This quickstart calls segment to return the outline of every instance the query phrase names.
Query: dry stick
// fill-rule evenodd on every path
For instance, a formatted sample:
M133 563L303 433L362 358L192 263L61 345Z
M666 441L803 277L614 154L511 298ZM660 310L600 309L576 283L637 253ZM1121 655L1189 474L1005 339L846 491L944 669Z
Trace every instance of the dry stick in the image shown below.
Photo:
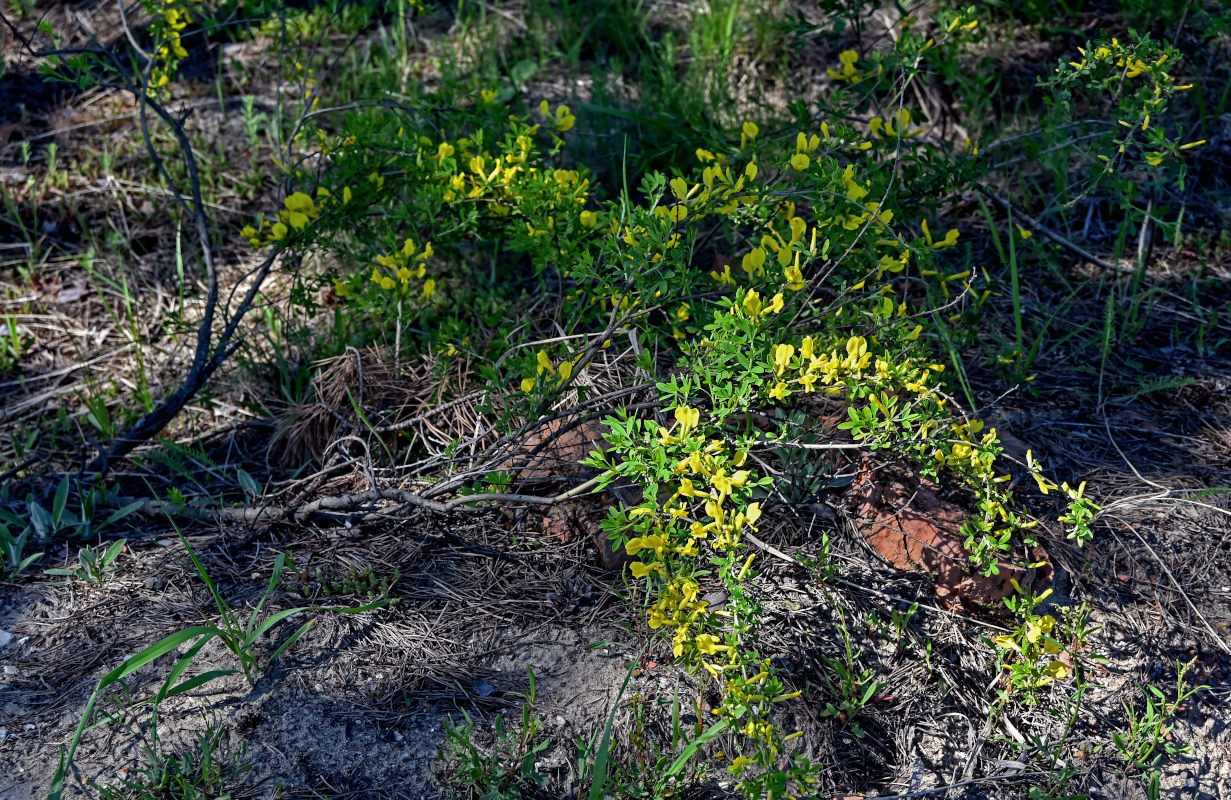
M1231 647L1218 635L1205 617L1191 600L1179 582L1164 562L1149 544L1133 526L1121 520L1134 534L1149 551L1172 582L1189 607L1201 621L1206 630L1211 634L1216 644L1224 653L1231 654ZM1107 433L1108 439L1135 476L1145 483L1161 490L1168 496L1172 490L1158 483L1151 481L1143 476L1119 446L1111 431L1109 420L1104 416L1105 429ZM1180 498L1179 502L1188 502L1204 506L1208 505ZM1222 509L1215 509L1223 513L1228 513Z
M176 201L191 214L197 231L207 278L207 298L204 315L198 333L192 366L180 387L165 398L158 407L144 415L107 450L101 452L82 470L100 475L107 473L112 462L128 454L139 444L157 434L174 418L236 347L231 340L240 319L246 314L256 293L280 252L275 249L257 270L257 283L248 293L227 326L211 359L212 330L219 292L217 273L210 244L210 228L206 217L195 156L181 124L160 104L149 97L142 85L114 84L103 82L104 87L128 92L138 99L142 134L148 151L157 170L174 192ZM181 149L189 179L191 203L179 192L150 136L147 111L151 108L170 128ZM90 55L109 60L121 75L125 68L113 52L95 47L51 49L36 49L32 39L16 28L8 18L0 18L26 51L35 58L78 55Z
M114 461L127 455L139 444L155 436L176 416L239 345L232 340L240 322L251 307L260 288L283 249L275 248L254 271L253 282L215 342L213 328L220 291L217 269L210 244L210 224L205 214L196 159L182 125L170 115L162 105L148 97L140 87L128 87L139 99L141 128L147 149L158 170L175 192L176 201L191 215L199 241L207 282L207 294L204 313L197 332L197 339L192 363L180 386L163 400L156 408L144 415L106 450L89 463L85 471L101 475L106 473ZM151 109L167 124L180 147L188 175L191 202L180 193L168 172L150 136L147 109Z
M467 460L471 465L485 458L487 464L501 465L511 449L525 443L523 437L531 431L542 427L554 420L578 414L583 410L604 401L639 391L648 385L638 384L596 398L592 398L565 411L523 423L516 431L501 438ZM580 361L569 381L573 382L601 348L601 344L626 323L641 313L633 312L620 317L617 308L613 308L606 329L592 338L591 344L582 352ZM434 486L425 491L426 499L455 489L469 478L487 471L472 469ZM579 418L555 433L559 435L585 422L588 418ZM528 455L534 456L547 445L546 441L534 447ZM477 443L486 433L469 439L469 443ZM636 408L645 404L625 405L626 409ZM429 466L437 460L433 458L427 462ZM505 355L497 363L503 362Z
M481 397L488 390L484 389L474 391L418 414L406 420L390 424L368 427L361 426L348 420L334 409L322 403L317 402L316 406L328 412L340 423L351 429L374 433L388 433L402 430L424 421L445 411Z
M1015 206L1008 200L988 188L981 186L977 186L978 191L984 194L1014 216L1024 221L1028 227L1060 246L1105 269L1116 272L1132 272L1133 270L1108 261L1099 257L1044 225L1034 218Z
M556 505L590 492L604 479L612 475L606 472L553 497L492 492L458 496L447 501L436 501L415 493L393 488L377 488L348 495L324 497L299 507L270 506L219 508L200 510L158 500L145 500L135 513L152 516L185 516L216 520L252 522L270 522L291 519L300 524L313 520L350 524L383 520L396 516L404 509L418 507L438 513L449 513L469 504L496 501L542 506ZM357 511L347 514L336 514L331 512L352 510L382 499L398 501L401 505L385 511ZM486 506L462 510L486 512Z

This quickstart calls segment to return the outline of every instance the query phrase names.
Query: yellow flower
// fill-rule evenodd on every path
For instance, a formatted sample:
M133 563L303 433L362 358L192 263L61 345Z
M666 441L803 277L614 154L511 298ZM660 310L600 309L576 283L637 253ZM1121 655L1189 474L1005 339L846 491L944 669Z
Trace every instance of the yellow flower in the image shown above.
M788 281L787 286L788 290L795 291L802 290L806 285L801 269L796 265L792 265L787 268L785 272L785 277Z
M683 478L680 482L680 487L676 493L680 496L693 498L703 495L694 486L693 482L687 478Z
M540 111L547 118L554 129L559 132L565 132L573 128L575 123L575 118L571 113L570 108L566 105L559 105L553 114L546 99L540 103Z
M689 471L694 474L709 475L701 459L701 455L699 451L694 451L677 465L677 472L682 472Z
M635 556L639 552L643 550L652 550L656 551L661 549L665 546L666 542L663 536L657 534L654 534L643 537L636 537L631 539L626 543L625 548L629 555Z
M637 561L629 564L631 572L636 579L644 579L650 574L656 572L661 572L663 569L662 565L658 563L647 564L643 562Z
M588 229L594 228L597 223L597 215L594 211L585 210L580 213L579 218L580 224L584 227Z
M815 341L813 337L805 337L802 343L800 352L801 358L810 362L814 357L814 353Z
M772 354L775 364L775 375L781 376L786 368L788 363L794 355L795 349L793 345L787 344L779 344L772 347Z
M867 353L867 344L865 338L856 336L849 339L847 343L846 348L848 355L852 360L856 360Z
M750 318L754 319L758 318L761 314L763 306L759 293L755 290L750 290L743 301L743 306Z
M730 264L723 264L723 273L720 273L716 270L712 270L710 273L711 278L721 284L729 284L733 285L735 282L731 275L731 269Z
M711 479L712 485L723 495L730 495L733 489L741 487L745 484L750 474L748 470L739 470L731 475L727 476L724 469L720 469Z
M789 396L788 385L782 382L778 382L769 392L769 396L771 399L784 400Z
M300 192L295 192L287 197L284 202L287 209L291 211L300 212L306 214L315 214L316 210L315 205L312 200L307 194Z
M1020 652L1020 648L1014 638L1008 635L1001 635L993 637L993 643L1002 650L1010 650Z
M698 651L706 655L712 655L721 651L730 650L729 646L721 644L718 638L710 634L703 634L696 636L696 643Z
M436 282L432 279L427 279L423 286L423 293L425 298L429 299L433 297L436 291Z
M536 355L537 367L537 374L541 375L545 372L553 374L555 371L545 351L540 350Z
M755 122L747 121L742 124L742 134L749 139L755 139L759 133L759 127Z
M530 393L533 389L536 382L534 378L526 378L521 381L521 390L525 393Z
M749 253L744 255L741 260L741 267L751 276L755 275L761 270L766 260L766 252L762 247L757 247Z
M681 427L680 436L686 436L699 422L699 410L695 408L686 406L676 407L674 413L674 417Z
M792 168L797 171L801 171L805 169L809 166L810 160L806 154L802 153L797 153L790 158L789 163Z
M755 763L752 759L741 755L732 761L732 763L728 769L732 774L740 771L749 765Z
M832 68L828 68L827 72L832 79L840 81L845 81L858 82L859 80L855 66L859 59L858 53L854 50L847 50L839 53L839 60L843 67L840 72Z

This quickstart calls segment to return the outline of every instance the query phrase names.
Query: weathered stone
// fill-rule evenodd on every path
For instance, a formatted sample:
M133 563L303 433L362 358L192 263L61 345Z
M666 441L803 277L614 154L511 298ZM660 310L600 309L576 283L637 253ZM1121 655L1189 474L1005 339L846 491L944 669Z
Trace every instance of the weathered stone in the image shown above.
M1014 594L1011 578L1017 580L1021 586L1039 589L1051 582L1052 570L1045 553L1038 547L1031 556L1034 562L1044 562L1044 566L1029 570L1001 561L998 574L988 577L973 568L963 544L962 526L969 516L963 509L940 498L934 485L913 475L880 470L863 472L852 486L850 493L859 527L866 540L882 557L898 568L928 573L935 580L937 597L949 605L959 605L964 599L981 603L995 603Z

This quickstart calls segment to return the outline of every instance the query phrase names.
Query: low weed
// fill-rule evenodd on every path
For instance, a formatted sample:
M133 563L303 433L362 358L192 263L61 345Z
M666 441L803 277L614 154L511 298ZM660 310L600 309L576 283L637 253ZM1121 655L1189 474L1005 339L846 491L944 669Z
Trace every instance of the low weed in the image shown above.
M885 683L875 678L876 671L870 668L861 668L859 662L860 654L854 649L844 615L840 608L835 606L839 622L838 628L844 645L841 656L836 658L825 655L821 655L830 672L824 675L833 699L825 703L822 716L834 718L847 727L854 736L862 738L865 734L857 719L864 708L870 704L877 693L885 689Z
M502 714L494 720L495 743L485 752L474 743L474 722L464 713L465 722L459 725L447 721L444 728L446 741L443 757L447 765L441 777L444 784L452 789L454 797L481 800L520 800L524 797L533 797L548 784L548 775L538 770L537 757L552 744L539 735L541 721L536 713L537 685L533 670L528 668L529 688L525 693L510 693L522 699L521 721L516 730L508 730Z
M113 511L99 520L102 505L108 501L107 493L101 488L78 484L76 488L79 501L78 511L74 511L69 507L74 481L65 475L59 483L50 508L43 506L32 494L27 496L26 507L29 518L29 526L40 540L45 541L53 539L88 540L97 536L110 527L136 512L142 505L142 501L133 501Z
M1113 732L1111 742L1126 768L1141 775L1146 784L1146 791L1151 800L1157 800L1161 795L1161 767L1165 762L1185 753L1191 752L1191 746L1180 743L1173 738L1171 721L1184 704L1198 693L1211 687L1190 685L1188 675L1196 659L1185 662L1176 662L1177 673L1174 693L1170 695L1154 685L1145 686L1145 706L1139 709L1131 705L1125 707L1128 724L1126 730Z
M207 720L205 729L199 734L193 747L182 752L169 752L159 738L157 713L149 726L150 732L143 763L130 771L115 782L92 781L91 786L98 794L98 800L228 800L252 766L247 757L247 746L244 742L232 750L227 730L215 720Z
M0 375L12 371L20 361L26 350L26 340L18 325L18 318L16 314L7 313L0 316Z
M128 541L120 538L104 550L100 547L87 546L80 548L77 555L80 566L76 568L60 568L45 570L44 574L55 576L70 577L100 587L106 584L116 571L115 563Z
M173 651L180 654L156 693L150 698L125 706L126 714L143 705L152 705L155 715L161 702L225 676L241 673L252 687L260 675L294 643L313 627L316 618L309 619L301 625L265 658L257 651L265 635L281 622L295 615L326 612L361 613L383 607L384 601L353 608L323 608L304 606L287 609L271 614L264 613L264 608L281 582L286 556L280 553L275 560L266 592L250 613L244 615L231 607L184 536L179 532L180 540L198 575L210 591L218 612L216 620L184 629L168 636L127 659L120 665L103 676L87 701L84 712L67 748L62 750L60 762L49 791L49 800L62 798L65 780L72 765L78 745L86 732L113 719L116 715L105 715L102 721L94 721L94 710L99 701L116 689L129 693L127 681L134 673ZM216 638L236 659L239 669L211 669L183 679L185 673L208 643Z
M19 576L42 557L44 553L27 553L26 550L32 527L27 525L21 525L15 520L6 517L0 519L0 575L6 580L11 580Z

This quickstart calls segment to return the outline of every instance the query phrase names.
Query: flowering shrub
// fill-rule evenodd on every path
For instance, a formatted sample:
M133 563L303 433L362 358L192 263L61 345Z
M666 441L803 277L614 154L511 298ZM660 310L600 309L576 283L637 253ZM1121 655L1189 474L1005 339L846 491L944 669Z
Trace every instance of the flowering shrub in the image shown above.
M586 462L603 471L602 481L631 480L643 488L642 503L612 511L604 527L633 560L628 571L647 590L646 625L667 635L673 659L716 682L722 701L711 710L742 735L745 747L728 765L748 797L798 795L816 779L815 767L789 745L797 732L778 729L775 707L796 697L758 646L761 609L752 588L761 552L752 543L774 480L763 466L776 448L791 447L800 434L785 412L837 402L847 418L837 426L871 451L912 464L920 474L970 491L973 512L961 532L971 565L989 576L1006 563L1027 564L1035 526L1009 486L996 433L954 407L920 321L930 313L917 299L970 294L971 270L941 273L941 254L960 241L957 229L935 236L925 219L904 219L896 212L893 161L916 135L908 109L873 117L863 127L834 119L772 138L750 120L722 147L702 147L672 175L647 174L634 197L603 203L586 168L564 166L564 134L577 125L570 108L543 102L535 112L517 112L485 90L443 122L415 125L415 118L378 109L349 116L344 132L319 139L329 169L301 184L274 218L260 220L242 233L257 248L290 241L300 250L327 249L338 263L358 266L304 277L308 289L333 293L342 312L394 325L396 348L413 343L400 332L482 328L480 309L511 313L495 296L516 285L556 297L555 327L564 337L501 319L488 343L472 342L491 386L505 397L508 429L534 419L566 391L586 392L581 378L596 355L621 336L669 356L672 363L655 389L670 425L628 412L606 419L609 449ZM993 640L1013 686L1028 692L1066 675L1047 617L1034 613L1040 597L1009 603L1021 621L1016 633ZM501 240L506 265L486 276L466 263L476 242ZM1068 519L1083 541L1096 506L1071 489ZM859 59L843 54L837 78L861 86L878 80L879 68L860 72ZM728 603L716 610L704 599L703 582L721 581ZM430 333L416 345L458 351ZM948 34L970 31L974 20L949 22ZM807 432L834 435L819 422L806 422ZM1030 463L1040 487L1053 485ZM443 314L460 323L439 325Z
M279 107L280 198L237 233L265 258L239 310L223 324L211 317L218 293L213 285L199 336L197 361L213 369L235 349L226 337L212 354L208 345L217 328L232 336L275 263L291 265L289 297L308 320L328 310L334 325L302 325L301 340L315 357L370 344L393 350L395 378L402 358L433 356L485 381L485 418L509 441L595 396L601 359L605 409L635 395L640 402L606 417L606 446L585 463L601 472L596 484L636 484L639 499L612 511L603 524L616 547L630 558L646 627L661 637L669 657L715 690L707 711L739 741L727 767L749 798L807 795L818 769L795 746L783 707L802 694L785 674L777 672L764 644L762 591L756 582L765 558L782 556L757 538L778 496L808 494L789 485L781 467L800 448L854 447L948 488L967 506L961 541L969 569L990 576L1031 565L1039 524L1014 488L998 434L955 399L975 404L958 349L980 333L975 321L1003 287L971 245L970 231L943 224L955 198L970 189L997 201L1009 216L1006 259L990 211L984 208L995 247L1010 267L1017 349L994 360L1028 362L1014 249L1038 231L1054 242L1064 241L1026 213L1030 198L999 199L994 178L1001 168L1049 152L1067 176L1069 154L1085 146L1084 178L1046 203L1058 208L1101 189L1130 209L1139 187L1174 166L1183 185L1185 141L1165 114L1187 85L1172 74L1180 60L1176 49L1135 33L1090 41L1040 84L1056 116L1039 131L984 144L928 119L936 104L910 105L913 84L961 70L963 49L984 34L973 8L940 11L931 20L904 13L876 45L856 36L835 47L824 105L790 107L790 120L728 118L729 131L683 131L669 149L671 161L658 169L619 169L592 157L585 145L596 104L576 105L530 97L526 70L518 63L509 70L511 86L478 86L477 77L443 82L439 91L385 92L375 101L322 104L328 68L303 50L281 52L280 74L299 89L285 95L299 117ZM1044 687L1069 679L1084 631L1082 611L1055 611L1044 606L1051 594L1013 584L1012 622L991 638L1002 699L1035 702ZM154 48L126 88L158 112L173 90L187 35L208 18L202 0L149 0ZM1058 490L1067 508L1055 519L1078 547L1092 538L1099 507L1085 486L1053 481L1027 451L1025 469L1042 496ZM492 462L443 484L458 502L504 500L515 491L512 474ZM253 27L267 37L320 35L340 7L316 9ZM832 702L824 713L845 719L876 690L870 672L849 675L841 712ZM1069 121L1090 108L1095 134ZM1000 156L1011 142L1026 142L1023 157ZM193 206L204 216L194 168ZM721 584L724 602L713 603L707 590ZM480 488L465 486L467 475L484 473ZM412 494L439 512L454 507ZM397 435L397 426L374 426L372 433Z

